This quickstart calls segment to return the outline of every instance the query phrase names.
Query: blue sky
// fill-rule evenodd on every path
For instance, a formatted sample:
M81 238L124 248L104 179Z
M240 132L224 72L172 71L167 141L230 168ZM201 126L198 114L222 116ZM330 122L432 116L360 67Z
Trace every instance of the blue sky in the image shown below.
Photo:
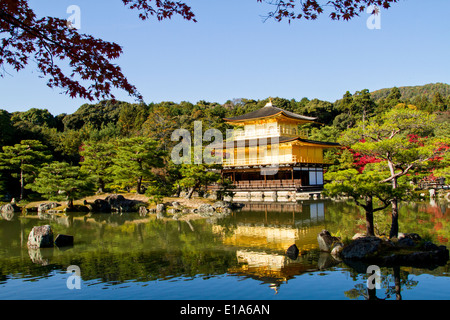
M142 21L137 18L137 12L125 8L120 0L30 0L30 4L40 16L48 15L68 18L67 7L74 4L81 8L81 32L123 45L124 54L115 63L119 64L131 83L137 86L146 103L165 101L189 101L194 103L200 100L223 103L233 98L265 99L269 96L300 100L304 97L321 99L333 102L348 90L352 93L364 89L375 90L388 87L417 85L440 82L450 83L450 18L450 0L401 0L389 9L381 11L381 29L370 30L365 23L371 14L365 13L349 22L333 21L325 14L315 21L296 21L292 23L269 21L263 22L262 17L272 8L255 0L186 0L196 15L197 23L175 18L162 22L156 20ZM72 113L86 101L61 94L61 90L47 88L45 79L41 79L31 62L27 69L17 73L8 69L9 74L0 79L0 108L11 112L39 108L47 109L53 114ZM124 92L115 91L117 100L135 101Z

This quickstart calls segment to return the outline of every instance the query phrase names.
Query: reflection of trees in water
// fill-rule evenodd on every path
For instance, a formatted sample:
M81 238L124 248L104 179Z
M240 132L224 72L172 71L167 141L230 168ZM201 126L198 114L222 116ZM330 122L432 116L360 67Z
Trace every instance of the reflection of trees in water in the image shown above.
M380 276L380 289L372 288L374 289L369 289L367 284L368 274L362 278L367 281L363 283L357 283L354 288L344 292L345 296L351 299L357 299L362 297L366 300L382 300L395 298L395 300L402 300L402 290L415 288L419 282L409 278L410 274L405 271L401 271L400 267L398 266L391 268L382 268Z
M74 219L72 226L54 226L54 233L75 234L75 246L65 251L55 248L48 250L39 249L31 252L26 248L26 236L24 244L16 240L27 234L36 223L44 225L47 221L24 219L24 225L16 222L13 232L0 223L0 233L13 240L14 250L7 253L0 251L0 274L18 277L48 277L52 271L65 272L68 265L76 265L80 267L83 280L101 279L101 281L114 283L132 280L139 281L147 281L177 277L194 277L198 275L206 276L226 273L228 268L237 264L235 253L230 251L223 251L220 247L220 240L211 230L211 226L201 220L186 223L182 221L164 221L152 219L142 219L134 224L130 218L121 220L120 217L104 217ZM2 245L11 245L11 241Z
M5 282L9 276L22 277L49 277L53 271L64 272L69 265L80 266L83 280L99 279L100 282L119 283L132 280L142 282L179 277L191 278L200 276L206 278L221 274L232 274L251 278L267 284L277 290L285 281L303 273L327 268L315 250L304 250L297 261L289 261L275 270L268 265L254 266L238 261L237 250L259 253L245 258L260 257L263 261L268 255L283 256L288 246L295 242L300 248L301 241L316 244L317 233L323 228L329 229L332 234L351 235L359 230L355 222L361 214L358 207L347 202L305 201L294 206L290 205L278 211L262 210L239 211L216 221L199 220L185 221L158 220L153 216L144 218L133 214L72 215L46 220L42 217L19 217L10 221L0 220L0 273ZM75 235L75 246L64 252L55 247L49 258L37 252L29 253L26 248L26 240L33 226L51 223L55 233ZM395 296L395 275L392 269L383 269L383 288L375 291L368 291L365 282L346 292L347 297L357 297L388 299ZM401 209L401 226L407 231L423 219L422 226L436 231L424 204L409 206L405 204ZM240 246L226 246L224 239L238 235L243 237L246 229L255 231L259 238L272 241L270 245L259 244L256 248L249 242ZM401 289L417 286L417 282L408 278L410 274L428 273L443 276L450 270L448 265L435 270L407 269L399 274ZM448 214L437 213L430 216L442 223L441 233L448 228ZM360 274L348 269L355 282L360 282ZM322 213L320 203L324 204Z

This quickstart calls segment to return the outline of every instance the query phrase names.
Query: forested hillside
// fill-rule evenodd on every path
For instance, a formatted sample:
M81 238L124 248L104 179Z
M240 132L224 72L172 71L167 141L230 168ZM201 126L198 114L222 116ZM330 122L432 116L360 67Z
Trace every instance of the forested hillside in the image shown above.
M432 104L437 106L441 106L446 103L442 102L450 96L450 85L443 83L434 83L420 86L410 86L398 87L401 97L401 99L407 101L412 104L422 107L422 109L425 109L427 105ZM387 98L391 92L393 88L388 88L386 89L382 89L372 92L372 96L375 101L381 101Z
M58 162L52 169L62 168L79 179L89 176L92 181L92 190L120 190L155 191L154 185L162 186L167 193L187 187L192 183L197 187L206 181L203 176L191 168L179 168L170 165L170 151L177 141L171 141L171 135L175 129L185 128L193 134L194 122L201 120L203 131L214 127L224 132L229 126L221 119L240 115L263 107L270 99L257 100L241 98L230 100L223 104L204 101L192 102L132 103L108 100L93 104L85 104L72 114L52 115L48 110L32 108L27 111L10 113L0 109L0 194L9 198L14 197L31 198L40 196L34 190L42 190L33 184L45 163ZM273 98L273 104L283 109L304 115L318 117L317 123L307 126L310 139L323 141L336 142L342 132L355 126L358 122L400 106L439 114L438 121L448 123L450 119L448 85L430 85L407 90L403 88L386 89L371 93L367 90L344 93L341 99L334 102L304 98L300 100L280 98ZM140 158L134 163L128 159L130 152L139 153L144 151L131 148L144 145L148 153L142 156L147 159L161 158L162 162L154 162L150 167L142 167ZM126 170L135 166L140 175L134 178ZM436 135L449 135L448 130L436 129ZM186 181L186 176L197 177ZM430 90L435 94L430 98ZM48 177L53 174L49 170Z

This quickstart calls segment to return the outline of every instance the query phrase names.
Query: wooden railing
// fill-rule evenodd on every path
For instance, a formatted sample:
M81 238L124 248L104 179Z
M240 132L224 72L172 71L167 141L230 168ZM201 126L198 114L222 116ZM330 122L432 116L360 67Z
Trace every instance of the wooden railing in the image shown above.
M301 179L294 179L292 180L287 179L283 180L250 180L234 181L233 184L235 186L239 189L243 189L247 188L254 189L265 189L272 188L276 189L291 188L298 188L302 186Z
M223 165L226 166L249 165L273 165L285 163L294 163L298 162L296 155L280 155L282 156L274 157L249 158L241 158L239 157L235 159L223 159Z
M234 130L233 137L237 140L248 138L269 137L285 135L292 135L297 136L304 139L308 139L308 130L304 129L305 130L299 130L282 127L278 127L277 129L271 129L249 131L241 130Z

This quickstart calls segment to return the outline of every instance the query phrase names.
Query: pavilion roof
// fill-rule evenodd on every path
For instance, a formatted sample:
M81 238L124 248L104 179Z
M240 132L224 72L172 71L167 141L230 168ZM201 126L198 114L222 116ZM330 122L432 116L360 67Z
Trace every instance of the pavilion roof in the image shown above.
M321 146L327 148L337 147L341 145L339 143L325 142L305 139L298 137L293 137L282 136L278 137L271 138L269 136L266 140L259 138L241 140L227 141L223 141L223 148L231 147L235 148L240 147L258 146L263 143L269 145L276 143L278 144L296 141L298 141L303 144L308 145L314 145ZM212 147L218 148L222 145L213 143L209 146Z
M262 108L246 114L235 117L229 118L225 118L222 120L229 122L243 122L252 120L268 118L278 116L283 116L295 120L300 120L303 122L314 122L318 117L310 117L301 115L273 106L270 101L266 106Z

